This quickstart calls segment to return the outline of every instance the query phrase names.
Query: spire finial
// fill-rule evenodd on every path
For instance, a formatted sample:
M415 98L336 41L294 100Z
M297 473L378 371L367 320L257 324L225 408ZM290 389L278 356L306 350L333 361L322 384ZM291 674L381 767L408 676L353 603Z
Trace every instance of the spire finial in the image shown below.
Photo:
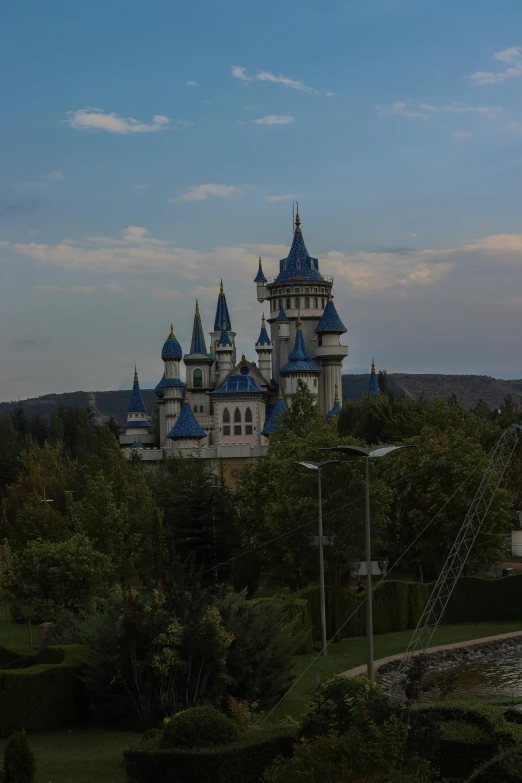
M223 281L221 277L220 284L220 295L222 295L224 294L223 285Z
M297 330L301 330L301 320L300 311L298 311L297 320Z
M259 267L261 267L262 263L261 256L259 256Z
M284 399L281 386L279 386L278 400L279 399Z
M226 331L226 320L224 317L222 320L222 331Z
M175 338L175 336L173 330L173 324L171 323L170 327L170 331L169 338L171 339Z
M137 368L135 364L134 377L134 382L136 382L138 381Z
M264 328L266 327L265 320L265 315L263 311L262 318L262 328Z
M334 403L335 405L340 404L338 386L338 382L336 382L335 385L335 394Z
M198 316L200 315L199 310L198 298L197 300L196 298L196 304L195 315Z
M295 225L295 232L301 232L300 223L300 218L299 213L298 202L296 202L296 206Z
M328 300L329 302L333 301L333 296L331 292L331 290L328 296Z
M295 232L295 202L292 202L292 214L293 226L292 231Z
M372 357L372 361L371 370L372 373L375 373L375 362L374 357Z

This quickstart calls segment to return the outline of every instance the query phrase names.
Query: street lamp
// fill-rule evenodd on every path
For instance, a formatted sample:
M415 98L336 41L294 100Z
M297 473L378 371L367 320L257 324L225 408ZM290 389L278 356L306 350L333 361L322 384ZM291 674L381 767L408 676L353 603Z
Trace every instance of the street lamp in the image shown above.
M338 462L338 460L328 460L320 462L302 461L296 463L308 469L317 471L318 483L318 507L319 529L318 541L319 551L320 589L320 609L321 617L322 647L321 654L326 657L327 651L326 624L325 590L324 579L324 557L323 546L325 543L330 544L330 536L326 542L323 537L322 514L321 471L323 467Z
M366 602L367 672L367 677L369 681L374 681L373 650L373 628L372 605L372 568L371 543L369 488L369 459L384 456L396 450L408 447L409 443L403 446L388 445L365 448L354 446L343 446L331 447L323 450L336 451L344 453L354 457L364 457L365 461L365 552L367 569ZM385 571L386 565L383 557L382 561ZM381 560L379 566L382 572Z

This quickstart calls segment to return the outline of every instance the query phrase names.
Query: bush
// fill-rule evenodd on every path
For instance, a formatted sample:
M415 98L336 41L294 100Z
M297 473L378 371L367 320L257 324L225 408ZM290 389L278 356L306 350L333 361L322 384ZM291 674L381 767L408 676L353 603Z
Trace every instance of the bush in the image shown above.
M175 715L165 723L162 734L162 746L166 748L184 747L195 748L206 748L231 744L239 739L239 733L238 729L231 719L218 710L210 706L200 706L187 709Z
M164 749L151 743L146 747L141 743L124 752L125 768L128 781L134 783L201 783L260 783L264 771L277 756L290 757L296 739L294 729L279 730L253 731L251 735L238 742L222 747L188 749L184 748Z
M466 783L519 783L522 779L522 745L517 746L504 751L488 761L480 767L467 779Z
M344 733L353 728L364 726L368 720L381 724L390 719L394 711L392 704L383 692L381 686L364 678L352 678L339 675L326 682L313 696L303 720L301 736L307 739L321 735L326 736L332 731Z
M24 731L13 733L6 746L4 753L4 763L3 768L2 783L34 783L35 777L35 760Z
M313 650L313 639L311 615L309 602L307 600L298 598L288 599L282 599L284 608L283 612L284 620L288 623L293 623L296 633L303 637L303 642L295 649L295 654L310 654ZM273 598L262 598L262 597L250 601L248 606L264 605L264 602L273 601Z
M261 574L261 561L257 553L248 553L236 557L232 564L232 583L234 591L239 593L246 589L249 599L259 589Z
M84 690L79 678L83 662L88 652L88 648L78 645L67 647L49 647L37 652L30 648L20 648L12 646L0 647L0 655L12 669L0 669L0 737L5 737L18 730L39 731L57 728L83 720L89 712Z

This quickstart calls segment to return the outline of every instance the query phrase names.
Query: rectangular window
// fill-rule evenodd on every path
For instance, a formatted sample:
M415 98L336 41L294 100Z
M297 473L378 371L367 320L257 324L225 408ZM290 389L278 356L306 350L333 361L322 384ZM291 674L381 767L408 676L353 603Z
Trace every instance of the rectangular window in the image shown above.
M234 435L240 435L242 434L242 430L241 425L234 425Z
M230 426L223 426L223 435L225 436L229 436L230 434Z
M252 425L246 425L245 428L245 434L248 435L252 435L253 433L253 429Z
M305 290L305 293L309 293L310 292L310 288L307 287L303 290Z
M294 293L299 293L300 289L298 288L294 288Z

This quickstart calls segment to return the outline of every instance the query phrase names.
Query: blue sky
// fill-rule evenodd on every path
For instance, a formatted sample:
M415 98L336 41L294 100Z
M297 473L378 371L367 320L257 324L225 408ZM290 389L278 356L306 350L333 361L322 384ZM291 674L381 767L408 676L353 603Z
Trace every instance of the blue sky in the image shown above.
M348 328L347 370L367 367L374 353L378 365L391 371L476 373L520 378L522 106L522 8L516 0L431 2L415 0L220 2L59 2L12 3L2 12L0 67L9 77L3 89L0 174L0 400L75 389L111 389L130 381L135 361L145 384L157 381L163 371L159 353L171 321L184 348L188 348L195 300L198 296L207 331L211 326L219 279L223 277L240 350L253 358L263 307L256 302L253 280L259 252L268 276L291 243L291 202L298 198L308 252L320 258L323 272L335 275L336 306Z

